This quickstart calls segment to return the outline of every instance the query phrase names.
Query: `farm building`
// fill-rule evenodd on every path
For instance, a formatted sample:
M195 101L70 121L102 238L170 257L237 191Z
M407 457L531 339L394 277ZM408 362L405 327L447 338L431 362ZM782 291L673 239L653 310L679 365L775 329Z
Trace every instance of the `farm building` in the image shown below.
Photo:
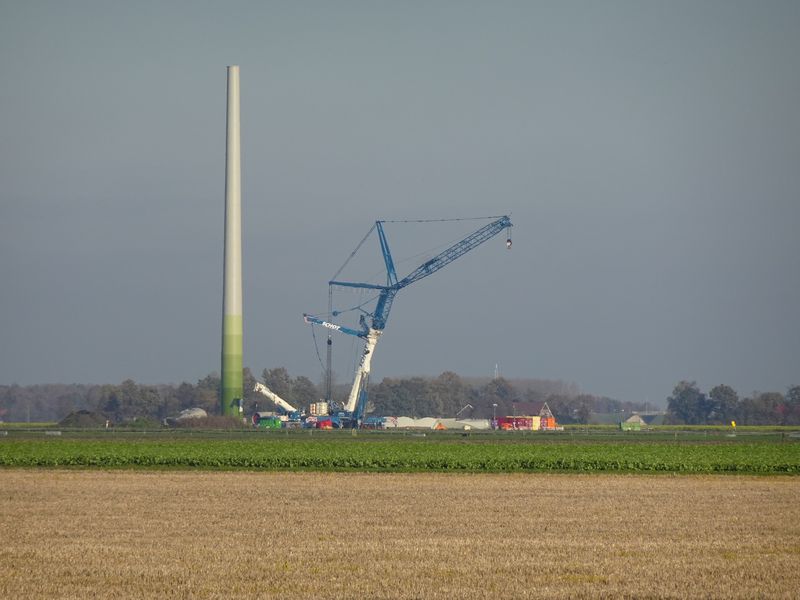
M634 414L620 423L620 429L624 431L637 431L647 427L647 422L638 414Z
M517 402L514 407L519 415L526 415L524 416L511 416L498 418L497 428L506 429L522 429L543 430L553 430L557 429L557 424L553 414L546 402ZM529 428L526 421L521 421L521 419L531 419ZM508 419L511 419L510 425L503 426L503 423L509 423Z

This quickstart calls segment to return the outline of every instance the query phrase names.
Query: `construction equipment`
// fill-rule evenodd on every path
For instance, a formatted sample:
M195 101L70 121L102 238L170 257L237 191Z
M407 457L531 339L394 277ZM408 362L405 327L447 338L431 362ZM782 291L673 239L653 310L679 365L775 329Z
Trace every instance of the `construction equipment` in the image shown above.
M359 319L360 330L339 325L309 314L302 315L307 323L320 325L331 330L358 337L364 340L364 346L347 401L339 415L349 426L359 427L363 419L367 401L367 389L372 357L378 341L386 325L393 301L400 290L436 272L505 229L509 232L506 242L507 249L511 247L510 229L512 225L509 217L504 215L487 224L420 265L404 278L398 278L383 226L387 221L377 221L350 256L352 258L373 230L377 232L386 272L386 285L335 280L345 266L341 267L329 284L329 314L334 315L339 314L332 310L331 299L334 286L378 291L376 306L371 312L358 307L362 312ZM331 368L329 359L327 376L329 381ZM330 357L331 342L328 338L328 356ZM331 403L330 396L325 399Z
M287 417L289 421L300 421L302 417L301 412L283 399L264 384L257 382L255 384L254 390L262 394L272 401L283 413Z

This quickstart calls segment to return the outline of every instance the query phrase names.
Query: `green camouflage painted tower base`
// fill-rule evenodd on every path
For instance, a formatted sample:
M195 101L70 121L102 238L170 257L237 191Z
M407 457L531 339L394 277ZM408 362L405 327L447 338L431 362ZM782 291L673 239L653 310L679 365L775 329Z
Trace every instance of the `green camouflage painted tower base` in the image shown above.
M239 87L239 66L229 66L227 78L227 117L226 162L225 223L224 250L222 341L221 363L221 415L239 416L243 397L243 338L242 293L241 214L240 110Z
M243 397L243 355L242 348L243 344L242 321L242 315L223 315L223 329L221 379L221 415L238 416L240 412L240 401Z

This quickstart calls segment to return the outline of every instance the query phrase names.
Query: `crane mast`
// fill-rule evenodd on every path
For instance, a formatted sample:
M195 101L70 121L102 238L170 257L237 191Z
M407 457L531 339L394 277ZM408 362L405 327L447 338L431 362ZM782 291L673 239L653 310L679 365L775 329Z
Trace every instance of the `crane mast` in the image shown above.
M330 405L332 401L332 346L333 344L332 333L329 329L326 342L326 358L325 381L325 401ZM333 313L333 296L332 292L333 288L329 286L328 310L328 314Z
M363 415L363 410L357 411L357 407L361 404L362 396L364 405L366 404L366 394L373 352L380 336L383 331L370 328L367 334L359 365L356 371L355 379L346 403L343 409L347 412Z

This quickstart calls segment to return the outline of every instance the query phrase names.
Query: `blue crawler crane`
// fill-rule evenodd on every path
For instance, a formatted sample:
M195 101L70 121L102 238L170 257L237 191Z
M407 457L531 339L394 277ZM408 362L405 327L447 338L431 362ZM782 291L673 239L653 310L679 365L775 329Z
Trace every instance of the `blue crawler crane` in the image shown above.
M329 313L333 315L339 314L332 310L331 301L333 287L357 288L378 291L376 306L371 312L364 310L360 318L360 330L335 324L310 314L303 315L306 322L361 338L366 341L347 401L339 416L352 427L359 427L362 422L367 402L369 376L374 349L386 325L394 298L400 290L436 272L504 230L509 232L506 242L507 248L511 248L510 229L512 225L510 218L505 216L489 217L495 220L475 231L419 266L402 279L398 278L383 226L387 221L377 221L351 255L351 259L373 230L377 231L386 271L386 285L335 280L345 266L343 265L329 283ZM330 355L331 341L329 336L328 343L328 378L331 372L331 362ZM330 379L328 379L327 399L330 403Z

